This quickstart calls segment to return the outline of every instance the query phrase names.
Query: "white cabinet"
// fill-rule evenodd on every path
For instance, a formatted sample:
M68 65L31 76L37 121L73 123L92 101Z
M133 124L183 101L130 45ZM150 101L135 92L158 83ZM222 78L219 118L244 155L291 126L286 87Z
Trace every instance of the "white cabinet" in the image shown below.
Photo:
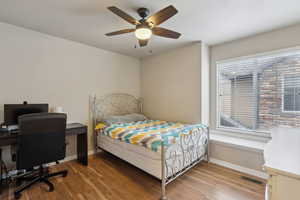
M264 153L265 163L264 168L269 175L268 183L266 190L266 200L300 200L300 129L282 128L277 128L272 131L272 139L266 146Z
M266 172L270 175L266 192L266 200L299 200L300 198L300 175L290 174L287 172L275 170L271 168L266 167Z

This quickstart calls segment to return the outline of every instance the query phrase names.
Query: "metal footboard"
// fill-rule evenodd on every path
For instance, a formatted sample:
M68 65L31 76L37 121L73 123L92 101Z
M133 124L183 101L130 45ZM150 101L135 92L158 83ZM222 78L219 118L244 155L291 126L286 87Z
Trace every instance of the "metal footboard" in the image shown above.
M161 157L162 169L161 192L161 200L167 200L166 191L166 186L178 177L182 175L191 168L200 162L205 159L209 162L209 128L207 127L205 128L198 128L192 131L188 134L183 134L177 142L169 146L164 146L164 142L162 142Z

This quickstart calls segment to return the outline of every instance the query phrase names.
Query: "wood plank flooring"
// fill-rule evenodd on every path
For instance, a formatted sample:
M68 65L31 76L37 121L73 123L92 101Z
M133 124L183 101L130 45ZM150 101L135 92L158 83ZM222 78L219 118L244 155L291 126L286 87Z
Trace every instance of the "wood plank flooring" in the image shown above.
M158 200L160 196L160 182L153 177L108 153L100 153L100 154L89 157L89 166L85 167L74 161L64 163L51 168L52 171L64 169L68 169L69 173L65 179L60 177L51 179L55 186L54 192L46 192L47 187L43 184L38 184L23 193L22 200ZM203 162L194 167L194 168L167 186L167 191L168 197L172 200L264 200L264 194L265 184L259 185L240 178L244 174L212 164L205 163ZM10 186L9 188L5 189L0 197L1 200L8 200L13 199L14 186Z

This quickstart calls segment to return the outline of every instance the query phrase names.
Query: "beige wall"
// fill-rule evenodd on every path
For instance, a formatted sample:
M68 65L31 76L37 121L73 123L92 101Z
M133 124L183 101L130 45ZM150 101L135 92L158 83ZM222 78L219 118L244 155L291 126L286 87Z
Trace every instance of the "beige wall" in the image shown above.
M240 166L245 167L249 169L259 171L263 171L262 167L264 163L263 152L263 151L258 150L256 151L244 148L238 147L232 146L234 145L223 144L219 142L211 142L210 145L210 154L213 160L214 159L215 159L223 161Z
M201 83L201 42L174 50L169 52L149 57L142 59L142 69L141 73L142 87L143 107L145 115L151 118L173 121L189 122L192 123L201 121L201 116L200 107L201 103L200 99Z
M216 62L221 60L256 54L281 49L293 47L300 45L300 24L269 32L230 42L218 45L212 46L210 49L211 61L210 86L211 84L210 91L211 106L210 109L211 113L210 124L213 130L216 126L216 67ZM245 151L231 147L230 146L231 150L225 149L219 145L212 146L212 157L216 157L221 160L253 169L261 169L261 165L263 164L263 160L262 153L251 153L251 156L246 156ZM222 154L221 152L223 148L224 152Z
M0 122L3 121L3 104L8 103L21 103L25 100L31 103L35 103L44 102L49 103L51 107L56 106L62 106L68 115L68 121L74 121L88 124L88 98L90 94L102 95L115 92L124 92L132 94L136 96L140 96L140 60L138 59L103 50L78 43L54 37L29 30L6 24L0 22L0 89L1 93L0 98ZM92 136L90 133L89 138L89 143L91 144Z

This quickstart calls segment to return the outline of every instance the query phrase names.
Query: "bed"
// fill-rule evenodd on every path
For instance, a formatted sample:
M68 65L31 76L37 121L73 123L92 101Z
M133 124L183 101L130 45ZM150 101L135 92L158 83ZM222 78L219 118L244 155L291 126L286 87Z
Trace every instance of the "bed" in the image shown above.
M96 151L103 150L108 152L124 160L157 178L161 181L161 200L167 199L166 192L166 186L175 179L200 162L204 160L209 161L208 144L209 146L209 128L201 124L194 125L190 124L183 124L175 122L169 122L158 120L147 120L124 123L113 123L101 128L96 129L97 124L101 123L106 117L113 116L120 116L135 113L142 113L142 100L128 94L112 94L99 98L95 96L90 97L90 116L93 122L93 127L95 140L95 147Z

